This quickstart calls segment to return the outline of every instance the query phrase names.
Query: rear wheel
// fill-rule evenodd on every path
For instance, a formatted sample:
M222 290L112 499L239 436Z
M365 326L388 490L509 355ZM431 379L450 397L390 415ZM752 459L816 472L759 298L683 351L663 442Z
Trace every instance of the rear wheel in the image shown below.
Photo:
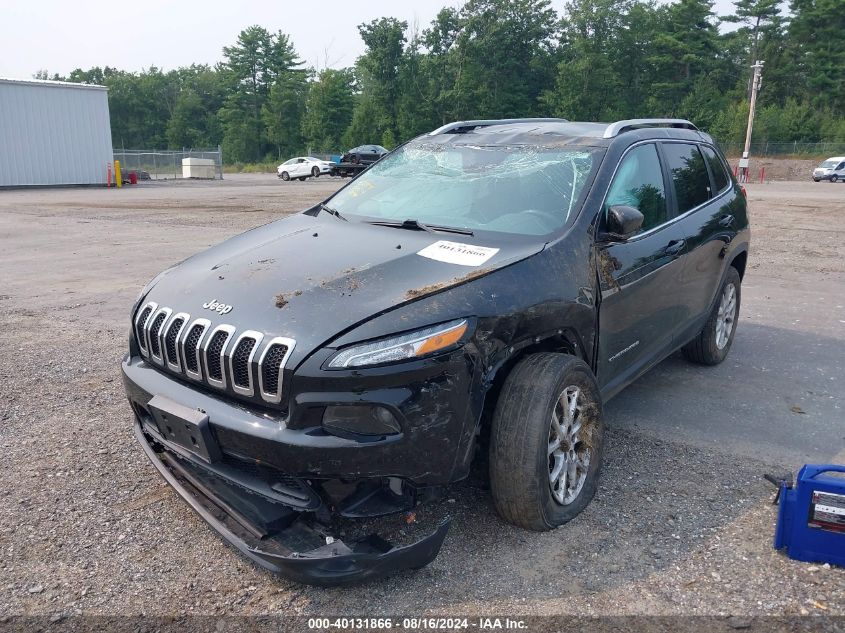
M289 181L290 179L288 172L284 171L280 174L281 179L284 181Z
M492 422L490 450L490 475L492 495L498 514L511 523L532 530L543 531L555 528L569 521L584 509L595 493L603 449L603 423L599 390L591 370L582 360L565 354L543 353L529 356L515 366L504 383Z
M730 266L720 291L719 297L710 316L699 334L681 349L688 360L701 364L714 365L722 362L728 354L734 338L740 308L741 290L741 281L737 268Z

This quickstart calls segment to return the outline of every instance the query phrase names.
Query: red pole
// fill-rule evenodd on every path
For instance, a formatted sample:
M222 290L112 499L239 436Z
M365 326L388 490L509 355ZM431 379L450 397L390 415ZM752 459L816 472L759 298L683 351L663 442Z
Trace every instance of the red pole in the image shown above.
M738 164L737 164L734 169L734 177L737 178L738 174L738 168L739 168Z
M765 175L765 169L764 165L761 169L760 176L760 183L762 184L764 183Z
M112 180L112 164L108 162L107 167L107 186L111 188Z

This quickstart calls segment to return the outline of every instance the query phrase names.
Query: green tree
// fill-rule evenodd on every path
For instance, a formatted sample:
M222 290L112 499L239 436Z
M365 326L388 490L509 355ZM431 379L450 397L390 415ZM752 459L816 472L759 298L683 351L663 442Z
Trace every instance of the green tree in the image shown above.
M222 73L206 65L194 65L178 69L175 74L179 89L170 119L167 123L167 137L170 148L213 147L222 142L222 133L218 113L223 104L226 94L226 87Z
M654 66L655 80L652 84L650 107L654 115L675 116L684 97L692 90L697 76L715 71L719 65L718 33L710 0L680 0L667 6L664 23L654 39L653 52L648 61Z
M276 158L280 158L299 151L303 148L302 122L305 111L305 102L308 89L308 73L301 70L288 70L279 75L271 88L269 96L262 109L262 116L266 131L268 141L276 147Z
M224 143L229 154L241 160L260 160L268 147L262 112L271 92L273 84L278 80L290 87L290 73L300 70L301 64L287 35L281 32L272 35L265 28L255 25L241 31L234 46L223 48L226 68L234 79L233 89L221 111L221 117L224 127ZM277 103L284 100L280 94L277 98ZM278 146L278 133L273 142ZM274 121L271 106L271 114L267 115ZM285 88L280 88L280 92L284 92Z
M828 108L841 117L845 112L845 29L845 3L841 0L792 0L790 7L792 15L788 30L788 61L791 71L790 83L793 87L792 97L809 99L817 108Z
M389 130L394 135L398 133L397 120L397 105L399 89L399 74L403 61L405 38L404 33L407 28L407 22L391 18L382 18L358 26L360 36L367 48L366 52L357 60L356 69L360 84L366 88L368 95L367 107L374 108L377 114L376 126L372 133L380 137L382 133Z
M560 46L562 58L558 65L554 88L543 95L542 100L554 114L568 118L586 120L607 120L623 116L626 110L624 84L624 76L630 68L620 57L623 53L619 35L625 32L626 18L632 4L630 0L572 0L566 4L566 14L561 23L562 30Z
M324 69L318 75L316 81L310 83L306 100L302 128L303 135L311 150L325 152L339 150L344 132L351 122L353 105L353 75L350 69L337 70L333 69Z

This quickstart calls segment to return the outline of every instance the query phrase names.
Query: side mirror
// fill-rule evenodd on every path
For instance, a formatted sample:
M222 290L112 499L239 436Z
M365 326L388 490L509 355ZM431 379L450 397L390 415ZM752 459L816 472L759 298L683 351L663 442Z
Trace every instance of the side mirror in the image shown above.
M607 233L605 237L612 241L625 241L636 233L642 226L644 220L644 216L640 211L633 207L625 205L615 205L608 208L607 216Z

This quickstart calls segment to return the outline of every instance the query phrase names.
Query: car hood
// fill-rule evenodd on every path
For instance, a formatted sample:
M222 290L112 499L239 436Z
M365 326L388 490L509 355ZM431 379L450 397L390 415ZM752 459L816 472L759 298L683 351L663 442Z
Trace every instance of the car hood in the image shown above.
M531 256L544 248L544 240L512 241L505 238L491 242L475 236L405 230L342 220L324 213L314 216L301 213L247 232L191 257L161 276L144 299L189 314L191 318L209 318L213 325L228 324L239 330L257 330L268 336L286 336L298 341L292 362L298 362L313 350L363 321L396 307L474 279ZM468 250L460 244L482 247ZM473 306L467 306L467 317L473 313Z

